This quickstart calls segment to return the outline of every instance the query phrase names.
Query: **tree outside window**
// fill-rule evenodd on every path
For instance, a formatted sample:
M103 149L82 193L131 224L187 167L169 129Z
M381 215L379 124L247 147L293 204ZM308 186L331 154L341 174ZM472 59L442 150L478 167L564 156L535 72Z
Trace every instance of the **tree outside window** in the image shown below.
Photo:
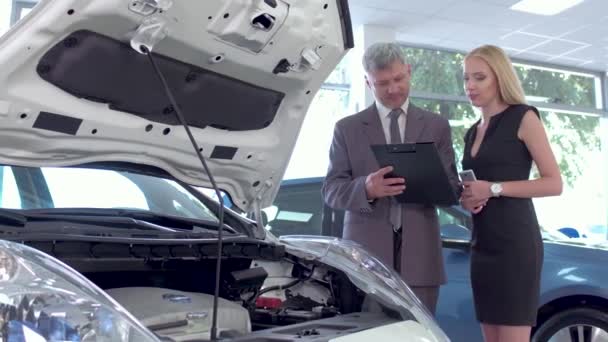
M574 149L596 150L600 149L599 117L591 115L574 115L552 112L543 114L543 119L555 149L566 182L572 185L581 174L581 162ZM522 82L526 96L537 102L557 103L591 108L595 108L595 77L517 64L516 71ZM462 69L464 54L460 53L438 51L427 49L404 47L408 60L412 65L412 90L448 96L453 95L460 96L464 95ZM455 150L463 149L463 138L467 128L479 118L469 104L445 101L414 99L414 103L419 103L422 107L441 114L452 121ZM456 152L459 157L462 152Z
M559 110L543 108L539 105L541 116L565 182L565 189L562 196L538 199L534 200L541 225L549 229L569 226L580 228L591 227L599 224L605 226L607 195L604 179L606 173L602 166L601 125L601 116L590 113L584 114L586 108L595 109L597 105L596 76L521 64L515 64L515 69L522 83L526 97L531 101L570 106L572 110ZM464 96L462 69L464 54L409 47L404 47L408 60L412 65L412 91L416 94L422 94L423 98L412 98L412 102L421 107L440 114L448 119L452 128L452 136L458 168L462 159L464 144L464 133L479 119L480 114L473 109ZM534 167L531 177L538 177L538 172Z

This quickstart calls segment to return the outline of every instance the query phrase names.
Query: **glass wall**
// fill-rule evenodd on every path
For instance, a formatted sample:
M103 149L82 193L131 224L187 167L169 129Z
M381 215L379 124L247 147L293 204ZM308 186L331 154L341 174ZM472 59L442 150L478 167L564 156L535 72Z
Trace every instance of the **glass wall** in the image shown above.
M525 64L517 61L515 68L521 81L528 101L538 107L564 180L564 193L558 197L533 199L541 225L547 230L572 227L591 238L606 238L607 206L606 166L602 152L602 116L596 109L602 106L601 100L597 94L601 94L599 75ZM462 76L462 64L464 55L460 53L409 47L403 47L413 68L412 85L412 103L440 114L450 120L457 162L459 169L464 145L463 137L466 131L480 116L471 106L464 95ZM531 177L538 177L538 171L534 168Z
M333 134L333 127L338 120L350 114L347 110L349 104L350 86L350 75L348 71L351 55L347 54L328 78L311 103L288 167L283 178L288 179L312 177L320 177L326 175L329 158L329 150Z
M0 35L4 34L12 25L27 14L34 6L39 0L0 0Z
M576 71L515 61L515 69L522 83L528 101L538 107L564 180L564 190L562 196L534 199L538 217L543 228L549 231L570 226L590 238L605 239L607 235L608 197L608 185L605 179L607 165L606 148L602 148L602 133L607 136L605 119L597 108L603 108L600 75L589 72ZM462 73L463 53L403 46L413 71L411 99L413 104L447 117L452 128L453 142L459 170L464 146L463 138L467 129L479 119L480 113L471 106L464 93ZM348 70L349 62L344 60L328 80L326 86L317 95L310 109L284 179L324 176L328 163L328 154L334 124L337 120L352 113L348 112ZM530 178L538 177L538 172L534 167Z
M576 107L599 108L598 103L599 99L596 98L596 78L598 77L591 74L586 74L555 69L532 66L516 63L515 68L527 96L529 100L539 102L561 104Z

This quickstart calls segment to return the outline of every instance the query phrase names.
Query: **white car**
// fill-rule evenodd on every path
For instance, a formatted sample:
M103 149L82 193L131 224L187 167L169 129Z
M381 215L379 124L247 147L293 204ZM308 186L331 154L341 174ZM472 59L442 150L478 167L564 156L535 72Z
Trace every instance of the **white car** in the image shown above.
M1 341L198 341L209 340L256 341L445 341L449 340L398 275L356 244L331 238L294 236L279 240L264 230L260 208L271 205L311 100L327 76L353 44L347 0L43 0L0 40L0 333ZM258 221L244 218L194 188L207 187L225 191L240 210L254 214Z

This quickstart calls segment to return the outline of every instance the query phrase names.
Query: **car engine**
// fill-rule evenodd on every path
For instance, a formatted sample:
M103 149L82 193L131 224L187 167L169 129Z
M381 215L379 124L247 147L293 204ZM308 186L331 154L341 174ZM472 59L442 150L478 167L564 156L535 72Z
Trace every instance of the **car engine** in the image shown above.
M116 300L152 331L159 336L174 341L186 341L199 340L203 338L209 338L211 323L213 296L202 293L192 293L160 288L142 287L126 287L106 290L108 294ZM224 299L220 298L218 306L218 332L226 334L244 335L251 332L251 324L248 311L240 305Z
M413 318L405 317L384 301L360 290L343 271L314 260L307 260L285 252L283 247L248 240L238 243L227 243L223 251L225 258L222 263L217 316L217 337L224 340L239 341L305 341L326 342L341 336L357 333ZM57 258L74 268L104 291L163 341L210 341L213 310L213 296L215 285L215 241L191 245L183 244L168 245L158 244L123 244L81 241L28 241L29 245Z

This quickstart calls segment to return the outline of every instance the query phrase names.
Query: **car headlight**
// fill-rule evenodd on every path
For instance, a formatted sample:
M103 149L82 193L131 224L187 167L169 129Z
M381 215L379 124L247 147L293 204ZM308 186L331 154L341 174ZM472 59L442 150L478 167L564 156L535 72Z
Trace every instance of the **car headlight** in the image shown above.
M405 319L412 316L430 332L438 342L449 341L449 339L439 327L432 316L397 273L368 252L363 247L352 241L329 237L307 236L286 236L279 239L286 243L288 252L304 259L313 259L343 271L358 288L367 293L376 295L387 303L395 303L401 315Z
M0 341L15 342L76 341L84 342L89 341L103 342L130 341L159 341L155 335L138 322L135 318L94 284L68 266L50 256L30 247L12 242L0 240Z

